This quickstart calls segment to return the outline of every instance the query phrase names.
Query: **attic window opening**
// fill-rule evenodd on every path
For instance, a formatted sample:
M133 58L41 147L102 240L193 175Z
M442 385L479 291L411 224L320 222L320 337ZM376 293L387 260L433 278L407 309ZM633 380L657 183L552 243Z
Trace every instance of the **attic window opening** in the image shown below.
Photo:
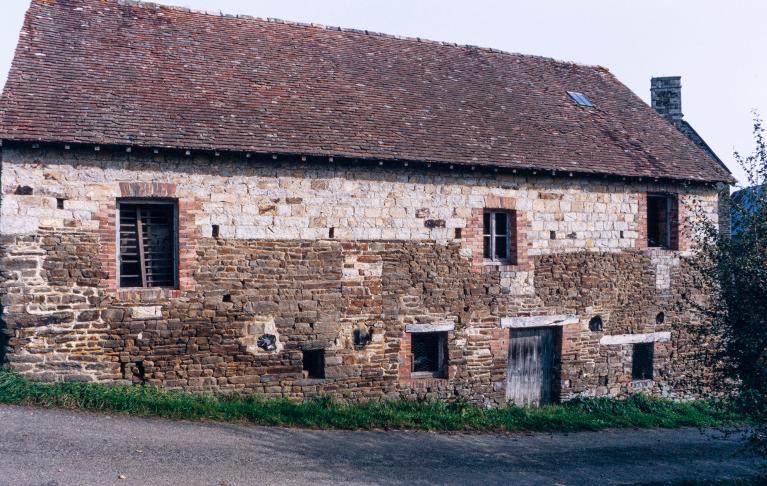
M586 96L579 92L571 91L567 91L568 95L580 106L587 107L593 107L593 104Z
M517 259L516 236L516 212L505 210L490 210L486 209L483 214L483 256L486 262L493 263L499 263L515 265Z
M678 229L678 219L677 201L674 196L666 194L648 194L647 201L647 247L657 247L674 250L677 249L678 238L676 233Z

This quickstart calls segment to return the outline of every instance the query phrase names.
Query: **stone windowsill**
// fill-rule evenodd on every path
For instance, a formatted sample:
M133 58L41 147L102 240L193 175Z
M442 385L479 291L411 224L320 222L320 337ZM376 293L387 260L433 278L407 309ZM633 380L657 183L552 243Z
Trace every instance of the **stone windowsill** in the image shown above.
M162 301L180 297L182 293L180 289L160 288L119 288L114 291L118 300L125 302L133 302L142 303Z

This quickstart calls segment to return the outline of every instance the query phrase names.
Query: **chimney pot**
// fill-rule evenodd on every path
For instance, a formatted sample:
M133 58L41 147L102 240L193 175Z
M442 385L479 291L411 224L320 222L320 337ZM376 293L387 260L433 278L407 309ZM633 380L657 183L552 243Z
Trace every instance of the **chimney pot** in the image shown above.
M660 114L673 122L683 119L683 115L681 105L681 76L671 76L669 77L655 77L651 78L651 103L653 108Z

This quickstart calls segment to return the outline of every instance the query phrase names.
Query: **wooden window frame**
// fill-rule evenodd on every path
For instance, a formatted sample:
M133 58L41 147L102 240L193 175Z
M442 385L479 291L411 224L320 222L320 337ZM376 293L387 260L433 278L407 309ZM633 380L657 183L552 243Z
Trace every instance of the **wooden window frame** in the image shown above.
M483 260L485 264L496 265L517 265L517 246L516 237L517 231L516 227L517 223L517 215L515 210L484 208L482 215L482 219L480 223L482 226L481 232ZM501 259L496 257L496 242L498 235L496 231L496 214L504 214L507 219L507 224L505 237L506 243L506 252L507 258ZM486 214L490 214L490 228L489 233L485 233L484 220ZM486 256L484 250L484 242L487 237L490 241L490 258Z
M174 198L118 198L116 205L116 243L115 247L117 264L116 267L117 287L122 290L144 289L168 289L175 290L179 288L179 211L178 200ZM121 273L121 241L120 237L121 223L121 207L128 204L135 205L158 205L171 206L173 210L172 216L173 252L173 282L172 286L146 286L146 275L141 275L145 285L139 286L125 286L121 285L122 278ZM141 264L141 271L145 273L145 267Z
M673 194L661 193L648 193L647 198L646 221L647 229L646 244L648 248L659 248L669 250L677 250L675 243L674 232L678 226L679 222L679 211L674 209L677 202L677 196ZM651 228L651 216L650 211L652 199L663 199L665 202L665 241L655 242L658 244L651 244L650 238Z

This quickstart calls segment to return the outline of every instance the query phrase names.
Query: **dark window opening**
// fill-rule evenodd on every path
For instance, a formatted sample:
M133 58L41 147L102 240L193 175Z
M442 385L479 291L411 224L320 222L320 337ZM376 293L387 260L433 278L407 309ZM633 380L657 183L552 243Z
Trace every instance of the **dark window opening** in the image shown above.
M334 227L330 227L329 230L329 238L332 239L335 237L335 229Z
M633 345L632 362L632 380L649 380L653 379L653 369L654 347L654 343L638 343Z
M443 332L435 332L431 333L415 333L411 334L412 365L411 372L416 375L429 376L438 378L442 378L446 376L445 372L447 357L447 333Z
M483 253L485 260L510 264L516 264L516 213L513 211L504 211L486 210L483 215Z
M550 231L550 235L549 235L551 240L555 240L556 238L556 232L554 231Z
M64 209L64 203L65 199L63 198L57 198L57 209Z
M176 221L176 204L168 201L149 201L145 202L119 202L119 251L120 287L152 287L173 288L177 286L178 271L177 246L178 231Z
M462 239L462 228L455 228L455 239Z
M592 318L589 322L589 329L593 332L599 332L603 331L603 321L601 317L597 315Z
M647 199L647 243L648 247L658 247L670 249L676 249L675 233L677 229L677 221L676 200L673 196L661 194L648 194Z
M17 195L32 195L33 193L33 189L29 186L17 186L14 192Z
M220 226L216 224L214 225L212 225L212 237L215 238L219 238L220 232Z
M231 294L227 294L229 293L225 294L224 295L222 301L225 302L230 303L232 302L232 298Z
M661 312L656 315L656 324L663 324L665 320L665 314L662 312Z
M325 379L325 349L317 349L315 350L303 350L303 370L307 378L320 379Z

